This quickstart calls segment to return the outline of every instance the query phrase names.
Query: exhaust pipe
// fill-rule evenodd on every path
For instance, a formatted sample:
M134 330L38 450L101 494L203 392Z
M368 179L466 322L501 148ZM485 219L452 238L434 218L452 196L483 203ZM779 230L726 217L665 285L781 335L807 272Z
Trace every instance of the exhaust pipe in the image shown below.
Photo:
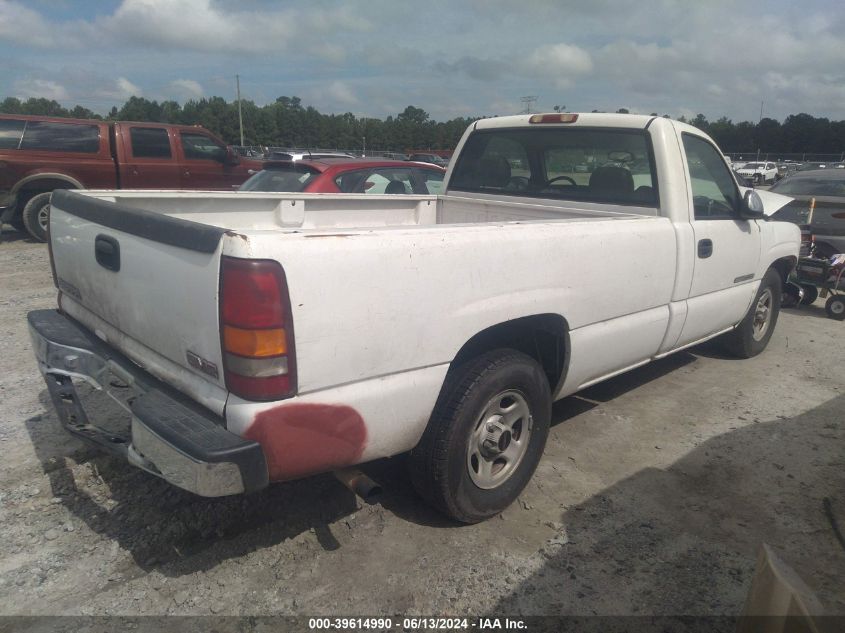
M381 494L382 490L381 486L374 481L364 473L358 469L354 468L349 468L334 471L333 474L342 484L368 504L374 503Z

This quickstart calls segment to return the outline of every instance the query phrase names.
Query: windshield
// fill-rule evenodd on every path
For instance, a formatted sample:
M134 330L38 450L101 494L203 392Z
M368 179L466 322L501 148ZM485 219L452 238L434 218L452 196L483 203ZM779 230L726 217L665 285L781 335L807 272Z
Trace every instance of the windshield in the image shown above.
M794 176L773 186L770 190L781 194L792 195L833 196L838 196L845 197L845 179L815 178L798 178Z
M305 186L319 174L318 170L302 165L287 165L285 166L274 166L265 168L252 176L241 185L238 191L277 192L300 192L304 190Z
M545 128L498 129L479 131L470 136L457 160L448 188L455 190L502 195L629 204L640 206L657 206L657 192L652 158L647 134L641 130L572 128Z
M762 168L765 166L763 164L757 163L748 163L741 168L744 169L753 170L757 169Z

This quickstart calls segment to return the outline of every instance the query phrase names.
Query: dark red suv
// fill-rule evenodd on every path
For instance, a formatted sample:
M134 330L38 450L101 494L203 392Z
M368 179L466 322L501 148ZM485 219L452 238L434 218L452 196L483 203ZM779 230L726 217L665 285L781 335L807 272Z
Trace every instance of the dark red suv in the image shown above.
M17 115L0 115L0 220L26 230L37 239L44 240L51 192L56 189L183 189L228 190L244 182L254 170L261 169L264 162L241 158L221 140L202 127L148 123L114 122Z

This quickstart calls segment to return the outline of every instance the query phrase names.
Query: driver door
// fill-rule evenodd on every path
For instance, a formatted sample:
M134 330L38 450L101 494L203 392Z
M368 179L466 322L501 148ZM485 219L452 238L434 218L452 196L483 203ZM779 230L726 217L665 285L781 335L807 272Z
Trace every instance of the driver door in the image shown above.
M721 154L709 141L691 134L682 134L686 166L689 178L694 216L692 222L695 242L694 255L694 271L689 295L687 316L678 345L688 344L730 327L742 319L751 303L759 281L754 279L760 257L761 240L758 222L739 218L738 213L741 201L740 191Z
M185 189L214 190L231 190L233 185L239 185L246 179L246 175L238 166L227 164L227 149L225 145L217 140L198 131L180 131L179 135L181 150L181 186Z

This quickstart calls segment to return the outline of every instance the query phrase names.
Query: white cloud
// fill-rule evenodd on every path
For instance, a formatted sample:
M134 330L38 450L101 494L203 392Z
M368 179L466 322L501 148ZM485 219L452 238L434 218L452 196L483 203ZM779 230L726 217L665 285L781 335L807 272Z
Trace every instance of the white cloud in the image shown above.
M341 104L348 105L355 105L359 103L359 99L355 95L349 85L341 81L332 81L328 87L327 92L328 96Z
M84 105L103 106L94 99L120 101L143 85L151 98L234 97L234 74L241 74L241 85L260 105L283 95L303 97L303 103L328 112L348 109L377 116L395 114L409 104L424 108L435 118L518 112L520 95L539 94L538 110L565 103L571 110L614 110L622 105L641 111L679 114L682 107L709 116L756 120L762 99L767 113L777 118L803 110L818 116L845 118L845 104L840 86L845 86L845 13L832 9L832 0L754 0L736 5L725 0L691 3L684 0L593 0L576 8L558 0L531 0L518 6L507 0L471 0L467 3L430 0L424 12L416 5L388 0L370 0L365 4L318 0L295 4L250 0L238 3L215 0L125 0L64 6L63 11L49 11L50 1L0 0L0 86L23 86L30 92L61 94L61 89L33 81L51 82Z
M116 79L101 80L96 86L92 86L91 95L100 100L110 100L116 102L123 102L127 100L132 96L142 96L142 89L123 76Z
M40 14L19 3L0 0L0 41L6 40L26 44L32 46L49 46L50 42L49 34L49 27Z
M357 109L361 102L350 85L344 81L336 80L325 84L321 83L316 85L305 93L305 101L316 104L319 109L325 109L330 112L338 112L351 109Z
M168 85L170 94L181 100L197 99L203 96L205 91L200 83L194 80L188 79L178 79L171 81Z
M124 0L112 14L100 16L92 20L77 20L70 22L51 22L18 1L0 0L0 39L5 38L39 48L65 47L78 49L105 44L118 44L124 47L143 46L210 53L226 53L265 54L284 50L300 39L306 44L314 42L316 36L340 31L358 33L369 30L373 25L351 7L323 9L309 5L291 8L256 10L232 10L231 5L205 0ZM330 44L323 52L337 59L345 59L344 51Z
M528 58L527 65L536 72L546 74L555 74L559 73L570 76L576 76L591 72L594 66L590 54L585 50L577 46L563 43L542 46L534 50Z
M68 91L64 86L54 81L41 79L23 79L15 82L13 89L16 96L22 99L35 98L45 98L50 100L63 101L68 99Z

